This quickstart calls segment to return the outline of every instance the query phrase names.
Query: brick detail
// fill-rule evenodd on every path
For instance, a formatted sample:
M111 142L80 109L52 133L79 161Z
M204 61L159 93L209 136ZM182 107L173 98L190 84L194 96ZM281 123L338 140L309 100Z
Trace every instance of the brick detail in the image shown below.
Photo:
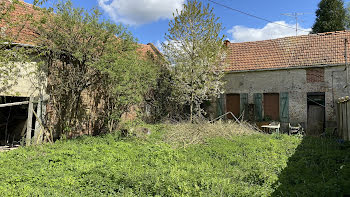
M307 83L324 82L324 68L313 68L309 69L306 69L306 79Z

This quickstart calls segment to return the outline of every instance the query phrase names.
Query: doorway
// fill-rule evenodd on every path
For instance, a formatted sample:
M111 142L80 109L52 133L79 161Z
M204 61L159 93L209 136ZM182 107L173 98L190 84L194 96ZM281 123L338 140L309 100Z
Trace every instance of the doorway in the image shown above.
M15 105L11 106L5 107L0 107L0 146L14 145L18 145L25 134L27 115L28 117L28 105ZM20 102L27 101L29 98L23 97L0 96L0 104Z
M265 120L270 120L279 121L279 94L277 93L264 93L264 112L264 116Z
M325 94L326 93L323 92L319 93L307 93L307 130L306 134L309 135L319 135L323 133L325 128Z
M240 94L227 94L226 97L226 112L231 112L238 118L240 114ZM228 114L227 117L229 119L233 119L233 116L230 114Z

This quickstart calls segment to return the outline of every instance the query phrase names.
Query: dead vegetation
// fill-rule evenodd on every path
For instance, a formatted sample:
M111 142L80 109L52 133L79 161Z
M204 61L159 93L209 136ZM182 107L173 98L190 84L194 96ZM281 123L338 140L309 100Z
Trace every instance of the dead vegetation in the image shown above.
M214 123L204 122L196 124L188 123L184 123L172 124L167 126L167 132L163 136L163 140L168 143L172 145L185 147L189 145L196 144L200 144L205 143L205 140L210 138L221 137L228 139L238 135L249 135L258 133L258 131L249 124L244 122L240 124L233 122L223 122L219 121Z

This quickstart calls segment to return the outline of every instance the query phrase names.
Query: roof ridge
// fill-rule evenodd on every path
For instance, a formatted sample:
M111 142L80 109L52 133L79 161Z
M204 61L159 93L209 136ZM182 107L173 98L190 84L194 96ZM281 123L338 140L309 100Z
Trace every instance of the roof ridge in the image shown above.
M293 36L289 36L278 38L262 40L253 41L239 42L230 42L229 40L225 40L230 44L236 44L251 43L255 43L264 42L280 40L287 40L293 38L304 38L314 36L324 36L333 35L341 33L343 34L348 33L350 34L350 30L344 30L340 31L326 32L322 33L312 34L311 33L306 35Z
M301 67L317 65L323 65L344 64L345 60L344 56L345 50L345 46L348 51L350 51L350 44L345 45L345 41L346 39L350 40L350 31L346 30L342 31L326 32L325 33L296 36L273 39L260 41L236 43L231 43L228 45L229 49L229 55L226 57L229 63L228 70L234 71L251 70L286 68L297 65ZM348 57L348 61L350 61L350 57Z

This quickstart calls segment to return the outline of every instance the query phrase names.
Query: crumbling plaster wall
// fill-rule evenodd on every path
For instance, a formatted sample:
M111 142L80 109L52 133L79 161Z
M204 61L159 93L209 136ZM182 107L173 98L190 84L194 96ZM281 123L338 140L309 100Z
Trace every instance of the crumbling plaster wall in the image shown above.
M45 91L47 83L46 73L38 73L37 68L37 62L29 62L25 63L15 62L12 69L7 69L11 71L6 71L8 77L2 77L0 80L0 96L14 96L27 97L34 96L34 97L39 95L39 91L42 91L41 94L46 95Z
M326 112L326 126L334 125L335 119L335 109L334 100L341 96L350 95L349 93L350 87L344 88L346 84L346 72L344 72L344 66L333 66L331 67L324 67L324 82L318 82L308 83L306 79L306 69L301 68L297 69L272 70L260 71L238 72L227 73L224 78L226 82L225 87L225 94L234 93L248 93L248 103L253 105L253 93L274 93L289 92L289 116L290 122L299 122L306 125L307 119L307 92L325 92Z

